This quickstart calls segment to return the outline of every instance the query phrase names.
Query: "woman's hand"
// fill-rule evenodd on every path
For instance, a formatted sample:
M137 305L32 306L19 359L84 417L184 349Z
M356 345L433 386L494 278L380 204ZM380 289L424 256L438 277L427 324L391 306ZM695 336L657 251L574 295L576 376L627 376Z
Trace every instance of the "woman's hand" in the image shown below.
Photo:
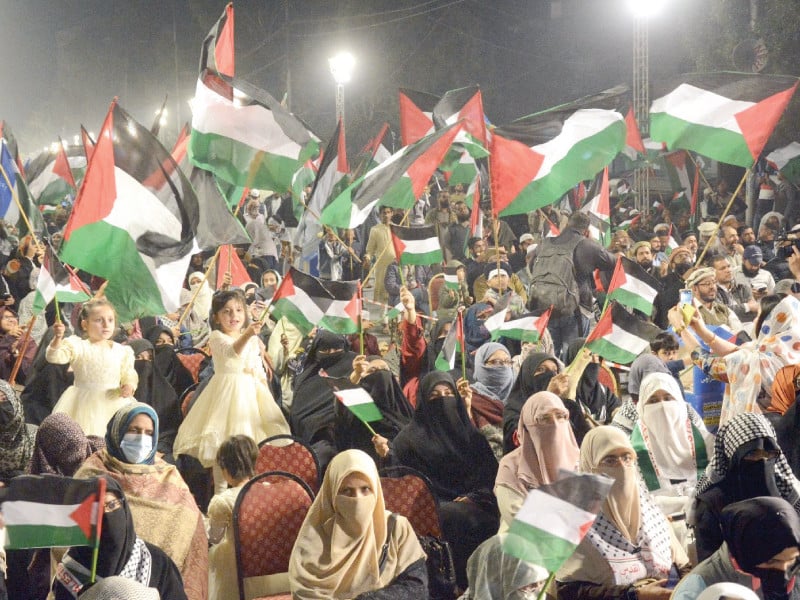
M562 398L566 397L569 391L570 383L570 378L568 373L564 372L556 375L551 379L546 390Z
M471 415L472 392L469 381L463 377L458 379L456 383L458 393L463 399L467 409L467 412Z
M120 393L121 397L125 398L129 398L133 397L134 391L133 386L129 384L125 384L120 387Z
M353 370L349 378L352 384L358 384L368 368L369 362L365 355L357 355L353 361Z
M668 600L672 594L672 590L664 587L667 580L663 579L636 588L636 591L638 600Z
M389 443L388 439L377 434L372 437L372 442L376 452L380 458L385 458L389 455L390 450Z

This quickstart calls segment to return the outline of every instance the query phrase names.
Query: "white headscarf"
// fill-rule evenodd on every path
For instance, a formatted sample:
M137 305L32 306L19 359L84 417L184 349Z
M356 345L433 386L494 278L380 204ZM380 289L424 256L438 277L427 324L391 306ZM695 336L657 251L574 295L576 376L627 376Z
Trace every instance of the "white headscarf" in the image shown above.
M195 278L200 278L202 283L190 283L190 290L194 293L200 286L200 290L195 297L194 306L195 311L200 318L208 321L210 314L213 293L203 272L194 272L189 275L189 283Z

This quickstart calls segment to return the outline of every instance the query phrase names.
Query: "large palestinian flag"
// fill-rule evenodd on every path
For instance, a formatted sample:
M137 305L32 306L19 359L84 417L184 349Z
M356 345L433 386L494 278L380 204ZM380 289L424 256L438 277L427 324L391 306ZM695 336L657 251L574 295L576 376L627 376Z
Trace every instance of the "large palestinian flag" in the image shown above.
M417 265L430 265L443 262L443 254L435 225L429 225L413 227L407 227L391 224L392 241L397 259L400 265L410 264Z
M27 166L26 174L30 193L36 205L57 205L69 195L73 195L78 191L72 169L84 170L86 166L86 160L82 149L76 146L70 147L69 156L60 140L56 152L50 151L41 153Z
M106 483L103 478L93 478L82 480L52 475L38 476L20 476L10 480L2 506L5 527L8 538L6 547L13 549L94 545L101 532L97 517L102 514Z
M36 286L33 307L34 314L41 313L53 299L60 302L77 303L87 301L90 297L84 285L74 272L69 271L58 259L52 248L48 245L40 268Z
M149 130L135 121L114 100L110 108L65 231L61 257L64 262L107 280L106 296L115 307L122 323L143 316L161 315L177 310L180 304L180 292L191 254L197 250L193 242L199 218L197 199L191 185L171 157Z
M635 262L621 255L617 262L608 290L608 297L631 309L636 309L647 315L653 312L654 301L660 287L658 281Z
M233 7L229 3L217 24L212 28L203 44L199 77L192 105L192 134L188 153L194 164L235 185L283 192L291 189L292 177L305 161L318 153L318 142L302 122L289 112L271 95L240 80L234 80L233 27Z
M493 130L490 148L493 211L501 216L526 213L554 202L579 182L593 177L612 161L626 144L627 128L623 114L614 108L627 95L627 88L615 88L605 92L523 118Z
M321 222L326 225L350 229L354 228L364 222L376 204L405 209L411 208L422 193L430 178L441 162L461 126L456 124L435 132L412 145L402 148L388 159L352 183L328 205L324 209L321 215Z
M766 159L773 167L781 172L787 179L796 184L800 183L800 143L793 142L788 145L777 149L767 155Z
M463 125L440 168L444 172L449 185L463 184L467 186L476 178L478 169L476 159L488 156L487 145L487 133L481 93L477 85L464 88L448 91L435 106L433 112L433 120L436 127L441 128L461 121Z
M661 332L659 328L634 316L618 303L612 301L604 312L600 319L586 340L585 345L594 353L610 361L622 364L629 364L642 353L648 350L650 341Z
M798 85L797 77L719 72L694 74L682 77L680 83L672 91L653 102L650 111L650 135L652 139L666 143L670 150L681 148L693 151L718 161L748 168L757 160Z
M318 279L291 267L272 298L273 308L272 315L276 320L284 317L306 335L321 322L333 300L332 296Z
M434 131L433 110L439 100L437 96L424 92L401 88L399 92L399 109L401 142L403 146L408 146L422 139Z
M359 281L337 281L319 280L333 298L324 315L318 326L322 328L340 334L352 334L358 332L360 309L361 311L358 293Z

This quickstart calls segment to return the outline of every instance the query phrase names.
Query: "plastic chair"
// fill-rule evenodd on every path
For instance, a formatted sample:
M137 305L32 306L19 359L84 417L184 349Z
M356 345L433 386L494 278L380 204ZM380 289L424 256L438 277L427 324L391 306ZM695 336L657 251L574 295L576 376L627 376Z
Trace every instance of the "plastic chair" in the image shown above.
M445 284L444 273L438 273L429 280L427 288L429 305L431 314L435 314L438 309L440 291L444 284Z
M255 467L256 473L261 473L269 471L281 471L288 472L302 479L316 495L320 487L320 474L321 470L319 461L313 449L303 441L290 435L281 434L267 438L259 443L259 452Z
M207 359L211 357L202 350L198 348L182 348L176 350L177 357L190 373L195 383L199 382L199 374L202 369L202 363Z
M413 469L406 467L392 467L381 471L381 485L387 510L405 516L411 524L417 536L433 536L438 538L442 537L438 508L438 501L432 491L430 483L425 475Z
M249 481L240 492L233 510L233 528L238 586L240 600L265 599L290 599L288 576L289 561L295 541L315 495L301 479L289 473L276 471L260 474Z

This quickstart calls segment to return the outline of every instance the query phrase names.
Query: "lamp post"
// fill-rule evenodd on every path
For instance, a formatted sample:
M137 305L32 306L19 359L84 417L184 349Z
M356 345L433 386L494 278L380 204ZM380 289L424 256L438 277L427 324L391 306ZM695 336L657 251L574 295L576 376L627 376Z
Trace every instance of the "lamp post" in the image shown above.
M344 85L351 80L353 69L355 65L355 59L351 53L347 52L341 52L328 59L329 66L334 79L336 83L336 113L337 121L344 121L345 112L344 103Z
M656 15L664 6L667 0L626 0L633 15L633 102L634 114L643 137L647 137L649 131L649 19ZM634 185L637 195L638 204L637 209L649 212L649 168L636 168L634 172Z

